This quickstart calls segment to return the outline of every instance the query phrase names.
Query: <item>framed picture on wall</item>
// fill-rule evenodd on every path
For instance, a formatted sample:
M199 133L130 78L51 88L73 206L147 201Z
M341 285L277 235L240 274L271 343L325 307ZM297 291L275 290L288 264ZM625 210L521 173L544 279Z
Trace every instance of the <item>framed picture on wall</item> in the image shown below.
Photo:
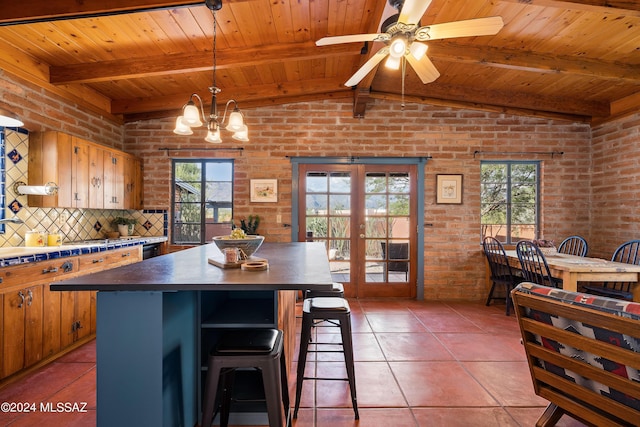
M278 186L277 179L250 179L250 202L278 202Z
M463 175L459 174L437 174L437 183L436 204L462 204L462 187Z

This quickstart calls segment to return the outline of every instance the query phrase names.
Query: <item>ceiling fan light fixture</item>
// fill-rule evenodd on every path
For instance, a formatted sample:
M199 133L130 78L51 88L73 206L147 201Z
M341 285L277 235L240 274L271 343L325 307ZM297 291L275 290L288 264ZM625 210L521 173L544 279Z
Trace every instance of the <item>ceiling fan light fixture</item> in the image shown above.
M403 37L396 37L391 43L389 47L389 54L391 57L400 58L406 53L407 45L406 39Z
M385 62L385 67L389 69L396 70L398 70L400 66L400 61L401 57L396 57L389 55L386 61Z
M417 60L419 60L423 58L426 53L428 49L428 47L426 44L414 41L409 48L411 55Z
M183 120L184 116L180 116L176 118L176 123L175 127L173 131L175 134L182 135L191 135L194 133L193 132L189 126L185 124Z

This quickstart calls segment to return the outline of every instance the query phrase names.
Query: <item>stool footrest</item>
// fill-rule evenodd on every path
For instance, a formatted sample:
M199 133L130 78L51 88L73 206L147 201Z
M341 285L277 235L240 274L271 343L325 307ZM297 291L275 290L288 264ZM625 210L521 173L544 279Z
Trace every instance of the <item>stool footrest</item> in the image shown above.
M344 381L349 381L349 379L347 378L336 378L318 377L303 377L304 380L309 380L307 379L314 380L325 380Z

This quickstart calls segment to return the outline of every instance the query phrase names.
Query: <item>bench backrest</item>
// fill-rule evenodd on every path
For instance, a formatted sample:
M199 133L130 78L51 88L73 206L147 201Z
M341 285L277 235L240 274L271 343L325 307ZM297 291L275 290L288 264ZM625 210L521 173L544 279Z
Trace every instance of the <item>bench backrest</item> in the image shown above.
M630 302L557 289L526 282L513 289L512 295L536 394L548 400L576 418L597 425L638 425L640 421L640 304Z

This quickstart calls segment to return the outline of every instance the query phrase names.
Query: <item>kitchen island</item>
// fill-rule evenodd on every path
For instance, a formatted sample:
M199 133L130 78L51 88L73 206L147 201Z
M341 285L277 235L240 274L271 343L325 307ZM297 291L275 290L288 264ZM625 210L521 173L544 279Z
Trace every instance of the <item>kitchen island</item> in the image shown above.
M330 288L332 282L326 250L322 243L295 242L291 243L265 243L255 255L268 260L269 268L263 271L220 268L209 263L209 258L221 259L221 254L215 245L210 244L146 260L139 263L53 284L51 290L97 290L97 426L142 426L197 425L200 417L200 399L208 351L215 342L221 330L236 327L278 327L285 331L285 353L291 355L295 338L295 290ZM258 418L267 415L257 412L238 415L236 422L259 423Z

